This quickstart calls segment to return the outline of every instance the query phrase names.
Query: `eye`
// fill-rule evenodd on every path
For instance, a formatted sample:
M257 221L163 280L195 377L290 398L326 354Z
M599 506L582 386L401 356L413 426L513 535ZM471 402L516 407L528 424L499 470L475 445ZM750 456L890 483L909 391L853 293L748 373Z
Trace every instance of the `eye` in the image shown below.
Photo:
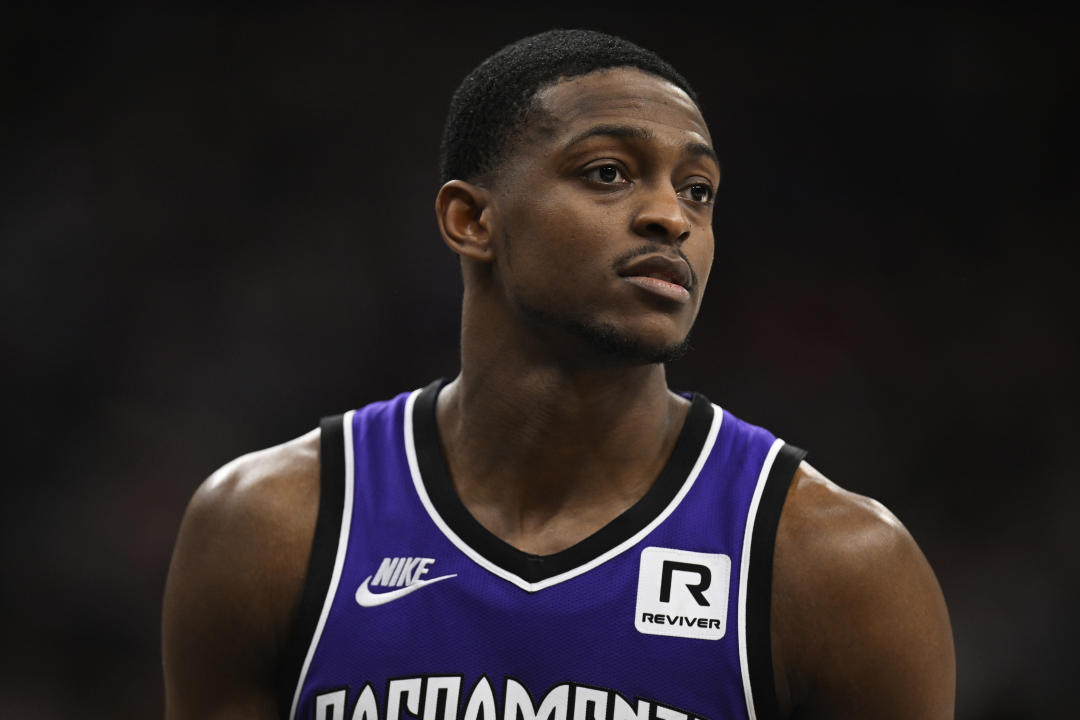
M622 170L619 166L612 164L604 164L586 170L583 176L587 180L598 183L608 185L627 182L627 178Z
M690 185L683 191L687 198L698 203L711 203L714 198L715 193L713 189L710 185L703 183L695 183Z

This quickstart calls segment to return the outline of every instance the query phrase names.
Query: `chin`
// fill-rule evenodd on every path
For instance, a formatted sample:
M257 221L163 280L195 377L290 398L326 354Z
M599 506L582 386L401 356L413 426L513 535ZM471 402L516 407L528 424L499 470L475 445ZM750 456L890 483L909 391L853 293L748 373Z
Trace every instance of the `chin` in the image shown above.
M651 339L616 327L610 324L582 322L571 326L577 334L586 340L602 354L633 364L644 365L648 364L667 363L681 358L691 346L688 335L677 341Z
M591 316L558 313L549 308L542 308L523 303L519 306L526 316L550 330L556 330L576 336L600 356L634 365L645 365L670 362L683 356L690 347L689 334L675 335L671 332L673 328L661 328L654 325L646 328L626 328Z

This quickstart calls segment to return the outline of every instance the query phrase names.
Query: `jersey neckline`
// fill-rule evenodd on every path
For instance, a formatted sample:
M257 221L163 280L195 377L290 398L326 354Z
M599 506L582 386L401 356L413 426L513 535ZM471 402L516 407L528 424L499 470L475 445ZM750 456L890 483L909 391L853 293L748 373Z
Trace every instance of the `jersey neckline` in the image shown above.
M650 489L633 505L602 528L569 548L550 555L536 555L519 550L491 533L472 516L456 493L442 449L435 413L438 393L447 381L440 379L415 392L406 407L406 443L413 446L415 464L411 463L417 491L436 524L465 552L493 571L527 590L534 591L571 577L620 552L622 547L668 515L677 505L695 479L715 440L722 413L702 395L695 393L690 396L691 404L670 457Z

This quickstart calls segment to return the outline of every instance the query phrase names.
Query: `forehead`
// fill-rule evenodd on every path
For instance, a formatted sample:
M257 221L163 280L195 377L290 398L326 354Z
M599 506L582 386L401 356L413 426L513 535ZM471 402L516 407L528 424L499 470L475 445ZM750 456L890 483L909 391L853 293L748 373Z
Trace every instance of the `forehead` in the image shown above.
M711 144L711 138L702 115L693 100L677 86L663 79L632 68L615 68L595 72L559 82L541 89L536 95L536 101L542 110L544 130L557 136L574 134L593 125L612 123L648 125L657 130L681 134L689 140Z

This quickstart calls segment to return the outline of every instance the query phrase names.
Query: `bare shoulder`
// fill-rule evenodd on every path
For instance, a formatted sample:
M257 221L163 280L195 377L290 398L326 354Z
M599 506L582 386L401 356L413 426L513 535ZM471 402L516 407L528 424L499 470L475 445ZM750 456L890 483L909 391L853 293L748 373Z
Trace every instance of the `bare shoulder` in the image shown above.
M222 543L259 537L273 545L272 550L277 551L296 543L311 540L318 503L319 481L319 429L288 442L242 456L225 465L204 481L196 491L186 511L180 539L188 525L198 526L201 541ZM231 544L231 555L237 552L256 552L270 562L278 554L258 548L245 548Z
M802 717L952 718L955 687L955 662L949 617L940 587L929 564L910 533L893 514L878 501L841 489L804 461L793 479L778 527L774 561L772 620L773 646L778 695L782 708L800 711Z
M315 430L297 439L235 459L206 479L194 493L183 519L171 562L163 609L163 651L168 717L212 716L219 713L238 712L254 717L276 717L273 691L276 662L284 645L303 587L319 504L319 430Z

